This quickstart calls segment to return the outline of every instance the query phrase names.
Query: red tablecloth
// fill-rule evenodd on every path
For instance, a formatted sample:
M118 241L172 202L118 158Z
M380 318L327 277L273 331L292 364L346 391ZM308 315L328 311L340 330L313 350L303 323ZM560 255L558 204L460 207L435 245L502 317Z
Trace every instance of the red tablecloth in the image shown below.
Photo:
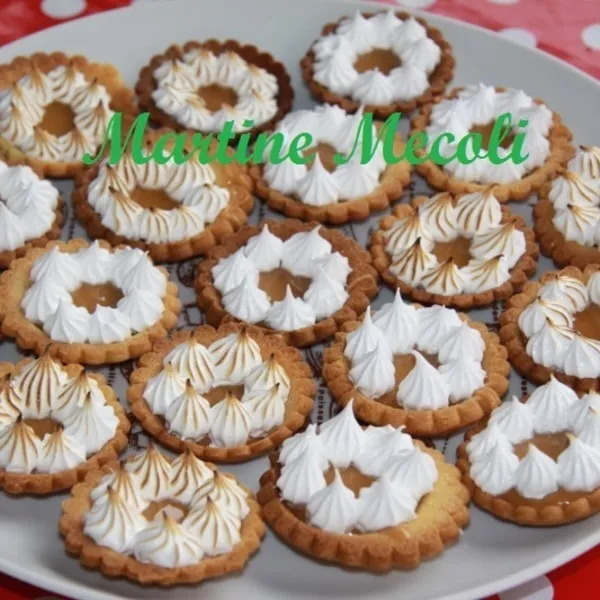
M449 16L485 27L527 46L535 46L565 60L592 75L600 78L600 0L380 0L385 3L421 9ZM0 0L0 45L69 19L131 4L132 0ZM500 595L500 600L589 600L600 597L600 546L585 555L548 574ZM56 598L40 590L0 574L0 596L1 600L46 599ZM133 0L140 2L153 0Z

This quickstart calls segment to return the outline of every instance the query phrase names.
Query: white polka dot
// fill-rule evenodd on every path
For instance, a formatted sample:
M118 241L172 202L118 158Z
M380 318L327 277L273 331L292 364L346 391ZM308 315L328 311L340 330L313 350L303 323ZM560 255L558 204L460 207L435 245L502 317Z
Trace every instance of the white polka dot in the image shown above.
M435 4L436 0L395 0L396 3L408 8L418 8L416 9L428 8Z
M550 580L545 576L540 576L524 584L501 593L499 596L500 600L553 600L554 596L554 589Z
M588 47L593 50L600 50L600 23L596 23L588 26L582 31L581 36L584 44Z
M64 19L73 17L83 12L86 8L86 0L43 0L41 4L41 9L43 13L52 18L59 19Z
M518 0L489 0L487 1L496 4L515 4L520 1Z
M527 30L522 28L507 28L497 32L503 37L518 43L524 46L531 47L535 47L537 42L534 34Z

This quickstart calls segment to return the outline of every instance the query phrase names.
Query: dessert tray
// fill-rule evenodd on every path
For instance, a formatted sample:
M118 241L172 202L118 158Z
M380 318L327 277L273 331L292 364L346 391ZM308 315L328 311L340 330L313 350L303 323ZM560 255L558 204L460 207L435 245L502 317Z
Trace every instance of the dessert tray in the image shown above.
M66 554L57 528L64 492L44 499L0 495L0 571L56 593L75 598L182 599L204 597L216 600L240 597L265 600L315 598L432 599L441 600L478 599L523 583L572 559L600 542L600 514L578 523L557 528L523 527L500 521L471 504L471 518L458 543L413 571L394 571L382 576L322 563L294 551L269 530L258 553L243 572L193 586L171 588L143 587L123 579L112 579L85 568ZM313 0L200 2L181 0L175 1L135 2L133 6L74 21L36 34L0 49L0 63L8 62L15 56L56 49L117 65L130 87L148 58L173 43L193 39L236 39L262 47L283 63L291 75L295 95L294 110L315 105L302 81L298 62L325 23L334 21L358 8L365 11L382 9L382 3ZM426 16L431 25L440 29L452 47L457 62L452 85L480 82L523 88L534 97L542 98L560 113L573 132L575 145L596 143L600 138L600 122L595 117L600 98L600 85L590 77L542 52L526 49L479 28L434 15ZM203 324L203 316L195 303L194 278L196 259L168 265L169 278L177 284L182 307L177 326L190 329ZM320 424L339 412L321 376L323 344L302 351L318 384L310 422ZM268 469L268 459L264 457L225 468L255 493L259 488L259 476ZM87 239L85 231L76 221L71 200L72 182L56 182L65 204L65 221L61 238L65 241L75 237ZM98 369L123 403L134 360ZM365 248L385 211L379 211L360 223L347 224L337 228ZM497 332L503 303L496 301L489 308L469 310L469 316ZM449 437L434 439L435 447L453 464L462 431ZM148 446L148 436L133 418L128 452L132 454ZM416 173L403 196L403 202L432 191ZM268 218L281 219L281 215L257 201L248 221L252 225ZM23 357L12 342L0 340L0 361L16 362ZM533 388L512 370L509 394L524 395ZM511 210L532 226L531 201L511 204ZM372 303L374 310L393 300L393 292L384 286ZM541 257L534 278L555 268L549 259Z

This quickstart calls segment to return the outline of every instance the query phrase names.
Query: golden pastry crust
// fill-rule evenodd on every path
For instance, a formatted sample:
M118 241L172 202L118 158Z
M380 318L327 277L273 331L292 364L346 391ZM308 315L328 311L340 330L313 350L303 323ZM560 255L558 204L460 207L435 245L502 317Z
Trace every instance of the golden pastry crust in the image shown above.
M406 432L414 436L434 436L445 435L479 421L500 404L501 398L507 390L510 367L506 359L506 350L500 343L497 335L490 332L484 324L473 321L465 314L458 313L461 319L480 332L485 344L482 366L486 373L485 385L474 392L469 398L446 407L433 410L407 410L398 406L389 405L368 397L354 386L349 375L351 363L344 355L347 334L360 326L359 322L345 323L341 332L336 334L333 344L324 350L322 375L335 401L342 407L354 398L353 408L355 415L364 422L380 426L389 424L395 427L404 426Z
M323 223L340 224L350 221L365 220L372 212L386 209L394 201L401 197L404 189L410 181L411 165L405 161L387 166L381 175L379 185L368 195L346 201L338 202L322 206L315 206L304 203L293 196L284 194L271 187L263 177L264 165L253 165L250 169L250 174L254 180L256 194L267 202L270 207L292 218L310 221L318 221ZM400 134L397 134L394 146L394 153L399 154L403 151L404 147Z
M127 396L133 413L140 422L143 428L165 446L178 452L182 452L189 448L199 459L217 462L239 462L249 460L274 449L303 426L307 417L312 409L316 387L309 367L298 350L286 345L280 336L266 335L258 328L236 323L225 323L217 329L209 326L201 326L193 330L176 331L170 339L160 341L155 344L152 352L143 355L139 360L138 367L131 375ZM163 359L174 347L192 338L206 346L232 333L238 333L244 329L260 347L262 358L266 359L273 354L279 364L283 366L290 379L290 393L286 403L284 422L265 436L252 440L241 446L220 448L185 440L169 432L162 417L155 415L143 397L147 381L163 370Z
M569 266L559 271L547 272L542 275L539 281L528 282L520 293L510 298L506 304L504 312L501 314L499 335L502 343L508 351L508 358L515 369L526 378L539 385L546 383L550 380L550 375L554 375L557 379L574 389L586 392L593 390L600 389L600 377L582 379L568 375L561 371L548 368L535 362L526 351L527 339L520 329L518 322L520 316L527 306L533 302L543 284L558 276L568 276L579 280L585 284L591 275L600 270L600 265L589 265L582 271L574 266Z
M583 269L588 265L593 263L600 264L600 251L597 247L586 246L573 241L567 241L563 234L554 226L553 219L555 213L553 205L548 196L551 188L550 182L542 186L538 194L538 201L533 209L534 222L534 231L539 242L542 253L552 259L556 265L560 268L570 265Z
M412 521L376 532L352 535L335 534L315 527L297 517L280 497L276 484L280 471L276 455L271 457L271 469L262 475L257 498L263 509L263 518L285 542L297 549L318 559L337 563L350 567L381 573L387 572L394 568L408 569L416 567L425 559L431 558L442 552L447 544L455 541L469 521L468 504L470 498L467 489L460 483L460 474L456 467L445 462L442 453L425 447L420 441L414 441L421 451L426 452L434 459L438 472L438 478L433 490L420 501L417 510L417 517Z
M228 204L213 222L208 224L202 232L190 238L176 242L156 243L130 239L119 234L103 225L101 215L95 211L87 200L89 184L97 177L100 164L80 172L75 179L75 186L72 197L76 217L83 225L92 239L104 239L113 245L125 244L147 251L155 262L165 262L182 261L205 253L245 224L254 204L252 193L253 183L244 166L234 162L227 165L212 164L211 168L217 173L217 183L228 189L230 196ZM153 143L170 130L160 129L145 132L145 139ZM186 149L190 146L191 136L186 143Z
M74 468L54 473L20 473L8 472L0 468L0 487L6 492L13 495L26 494L43 495L69 489L78 482L83 480L87 473L107 463L116 459L127 446L130 424L112 388L106 384L105 379L100 373L90 373L86 374L98 383L107 405L112 407L119 422L114 436L99 450L93 454L84 462ZM8 373L17 374L28 364L32 362L32 358L27 358L20 361L15 365L5 362L0 362L0 379ZM67 364L63 367L70 377L78 375L84 368L79 364Z
M524 234L526 243L525 252L510 271L511 278L498 287L484 292L459 294L446 296L429 292L419 287L414 287L400 280L390 271L391 259L386 250L386 241L383 233L390 229L396 221L414 214L419 204L425 201L426 197L418 197L413 200L413 205L401 204L394 207L391 214L380 219L379 228L372 234L369 247L373 259L373 263L383 280L394 289L399 288L403 296L407 296L420 303L445 305L461 309L468 309L474 307L486 306L497 300L506 300L521 289L535 272L539 255L534 233L522 217L511 213L506 207L502 207L502 219L501 224L513 223L516 228Z
M371 105L364 106L364 111L373 113L377 118L385 119L393 113L398 112L406 113L414 110L419 106L427 104L435 100L437 96L443 93L448 83L453 77L455 62L451 46L440 30L429 25L427 21L403 11L396 11L396 16L403 20L413 17L426 29L428 37L436 43L441 49L440 61L432 73L428 77L430 86L421 95L411 100L396 102L385 106ZM300 62L301 73L314 98L323 103L336 104L342 107L346 112L356 112L361 104L348 97L335 93L323 85L314 80L314 68L315 58L311 46ZM337 21L329 23L322 28L320 37L333 33L345 16ZM371 12L362 12L363 16L368 18L376 14Z
M30 282L29 275L33 262L57 245L61 251L73 253L87 246L87 242L81 239L73 239L67 242L57 241L50 242L45 248L36 248L28 250L25 256L12 262L10 268L0 275L0 327L3 334L14 339L19 348L32 351L39 355L47 349L52 356L58 358L64 363L79 363L87 365L96 365L118 363L137 357L150 350L154 341L165 338L170 330L176 325L181 307L176 283L169 281L166 296L162 299L165 309L160 320L152 326L122 341L104 344L54 342L39 326L26 318L21 306L21 302ZM111 245L100 240L101 247L111 250ZM163 268L158 266L167 278L169 273Z
M548 134L550 145L550 154L543 165L530 172L519 180L509 183L494 185L494 194L498 201L502 203L515 200L520 201L525 200L545 183L553 178L562 169L574 155L574 149L571 144L572 134L570 130L563 122L559 114L553 111L553 123ZM484 191L489 185L458 179L438 165L430 161L415 166L418 173L425 178L433 188L450 192L454 194L469 193ZM425 131L429 124L431 112L434 104L449 98L455 98L463 88L458 87L453 89L445 96L440 96L434 99L433 103L426 106L411 120L412 134ZM497 86L496 91L500 92L505 91L505 87ZM545 104L541 99L535 99L536 104ZM415 151L416 155L424 155L424 151Z
M125 84L120 73L113 65L91 62L81 55L68 56L60 51L49 54L38 52L27 57L21 56L15 58L10 64L0 65L0 91L8 87L14 82L31 72L34 68L46 73L59 66L75 65L78 71L82 72L88 82L96 80L105 87L111 98L109 106L113 111L135 116L137 111L132 91ZM28 165L37 170L45 176L63 178L71 177L86 167L81 160L71 162L49 161L30 156L0 136L0 151L12 160Z
M164 61L181 59L183 54L191 50L203 48L216 54L231 51L243 58L247 63L261 67L277 78L278 87L277 104L278 108L277 112L269 121L248 130L252 137L263 131L269 131L287 113L291 110L294 94L290 77L284 65L273 57L270 53L259 50L255 45L243 45L235 40L228 40L224 42L214 39L210 39L202 42L189 41L182 46L172 44L164 53L153 56L149 63L141 69L135 88L139 101L140 107L149 112L152 120L159 125L178 130L185 129L175 118L158 108L152 96L152 92L157 88L153 73Z
M470 476L470 469L471 465L466 448L467 444L473 436L481 431L487 425L487 421L479 424L465 433L464 441L457 449L457 466L461 473L463 483L469 491L474 502L481 508L502 519L523 525L536 526L555 526L575 522L586 518L600 510L600 488L572 502L564 504L559 503L536 507L530 505L513 503L503 498L487 493L477 486Z
M91 507L90 493L104 475L119 468L119 462L112 462L101 469L90 472L82 483L75 485L71 491L71 497L62 502L62 514L59 524L59 530L63 538L68 553L79 558L82 565L88 568L98 569L104 574L111 577L123 577L147 585L153 584L165 587L180 584L198 583L203 580L242 570L252 554L257 551L265 532L265 527L260 515L260 508L249 491L248 504L251 512L243 519L241 531L241 540L229 553L214 557L205 558L197 564L184 567L168 568L138 561L134 557L119 553L107 547L98 545L84 533L84 517Z
M347 258L352 269L347 281L346 286L349 296L342 308L329 317L319 321L312 326L292 331L279 331L261 326L256 326L267 334L277 333L284 339L286 344L298 347L307 347L330 337L346 322L355 320L363 313L378 290L376 272L371 263L371 257L359 244L336 230L321 228L320 233L332 245L333 251L338 251ZM241 322L226 312L221 300L221 295L213 284L211 269L219 260L232 254L245 244L250 238L260 233L262 226L266 224L274 235L284 240L299 232L309 231L319 224L314 222L308 223L290 219L281 221L265 220L257 226L248 225L238 231L223 244L209 251L206 259L198 264L195 285L198 306L205 312L207 322L216 327L223 321Z

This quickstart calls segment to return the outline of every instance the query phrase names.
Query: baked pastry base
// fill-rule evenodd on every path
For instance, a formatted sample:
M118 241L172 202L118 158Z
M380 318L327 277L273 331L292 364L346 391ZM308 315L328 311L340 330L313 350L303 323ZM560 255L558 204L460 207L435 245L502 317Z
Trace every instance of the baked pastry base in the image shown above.
M423 560L433 557L442 552L447 545L456 540L469 521L468 504L470 498L467 489L460 483L460 474L456 467L445 462L442 454L426 447L420 441L415 441L420 450L430 455L435 461L438 472L438 479L433 490L420 501L417 510L417 517L412 521L376 532L352 535L342 535L322 530L298 518L281 498L276 486L280 471L276 455L271 457L271 469L262 475L260 481L261 487L256 497L262 506L264 519L287 544L315 558L373 572L384 573L394 568L408 569L417 567Z
M342 201L322 206L315 206L304 203L293 196L284 194L271 187L263 177L263 165L253 165L250 169L250 174L254 180L256 194L267 202L270 207L290 217L304 220L335 224L341 224L350 221L365 220L372 212L386 209L393 201L399 199L410 180L411 165L406 160L386 167L381 176L379 186L368 195L347 201ZM398 133L394 147L395 153L400 154L405 147Z
M535 169L517 181L504 184L493 184L495 198L502 203L514 200L520 201L526 199L546 182L552 179L567 163L574 155L574 149L571 145L572 134L570 130L563 122L559 114L553 111L553 123L548 135L550 146L550 154L543 165ZM455 194L479 192L489 188L491 184L484 184L458 179L438 165L429 160L416 166L418 173L425 178L430 185L436 189L450 192ZM451 90L449 94L434 99L433 103L426 106L411 121L412 133L425 130L429 124L432 105L448 98L455 98L463 88L458 87ZM504 87L496 86L497 92L506 91ZM542 100L534 100L539 104L543 104Z
M430 103L439 95L443 93L448 83L453 77L455 62L451 46L444 37L441 31L433 27L425 20L403 11L396 11L396 16L403 20L413 17L426 29L428 37L434 41L441 49L440 61L436 68L429 76L429 86L425 92L412 100L396 102L385 106L373 105L364 105L364 111L373 113L377 118L385 119L394 112L408 113L414 110L419 106ZM339 105L347 112L356 112L361 104L348 97L336 93L314 80L314 69L315 57L311 46L300 62L301 73L313 96L319 102ZM333 33L338 27L343 18L337 21L326 24L321 31L320 37ZM377 13L367 12L362 12L363 17L370 17Z
M195 49L204 48L216 54L228 51L232 51L242 57L246 62L260 67L266 70L276 77L278 85L277 112L270 120L243 133L250 133L251 137L255 137L258 133L272 129L277 122L287 113L291 110L294 94L290 77L284 65L275 59L270 53L264 52L252 45L243 45L235 40L229 40L222 42L215 39L210 39L203 42L189 41L182 46L172 45L163 53L155 55L148 64L141 69L135 88L140 106L144 110L149 112L151 118L156 124L178 130L186 129L176 119L159 108L152 97L152 92L157 88L153 73L163 62L181 59L184 53Z
M92 239L104 239L114 246L124 244L147 251L155 262L163 262L182 261L205 253L245 224L254 204L251 178L247 175L245 167L237 163L232 163L227 165L211 165L217 172L217 184L221 178L230 195L229 203L212 223L207 224L204 230L191 238L175 242L153 243L130 239L118 234L102 224L102 218L89 203L87 199L89 185L96 177L100 168L99 164L83 171L76 176L72 199L76 216ZM166 133L165 129L146 131L145 138L154 144L156 140Z
M225 323L217 330L209 326L201 326L193 330L176 331L170 339L157 342L151 352L142 356L139 361L138 368L130 375L130 386L126 392L133 413L140 422L143 428L165 446L178 452L190 449L195 455L203 460L218 462L239 462L251 459L274 449L303 426L308 415L312 409L316 387L309 367L297 349L286 346L280 336L267 336L259 329L252 326L233 323ZM163 359L175 346L184 342L192 337L202 344L206 346L227 335L240 332L245 329L260 347L263 360L274 354L276 359L285 369L290 379L290 393L286 403L284 422L263 437L251 440L241 446L220 448L197 442L184 440L168 431L163 418L153 413L143 396L148 380L158 374L163 368Z
M25 256L14 261L9 269L0 275L0 328L5 337L13 337L18 347L24 350L30 350L39 355L46 350L64 363L79 363L89 365L96 365L117 363L137 357L151 349L153 342L166 337L169 331L176 325L181 307L176 284L169 281L167 288L167 294L163 299L165 309L160 320L152 326L131 336L125 340L106 344L70 343L53 341L39 326L26 318L21 306L21 302L30 282L29 275L33 262L47 251L56 246L62 251L73 253L88 245L83 239L73 239L67 242L57 241L50 242L45 248L34 248L27 251ZM101 241L100 245L104 248L111 250L109 243ZM169 272L161 268L167 277Z
M71 492L72 496L63 502L59 530L64 539L65 547L70 554L78 557L82 565L88 568L98 569L105 575L112 577L124 577L142 584L152 584L166 587L178 584L198 583L203 580L242 570L250 557L259 547L266 528L260 516L260 508L252 497L247 498L250 512L242 522L241 540L229 553L214 557L206 558L197 564L184 567L168 568L138 561L132 556L119 553L107 547L98 545L83 532L85 514L89 511L91 504L90 493L104 475L119 468L119 462L112 462L101 469L92 471L86 476L85 481L74 486Z
M518 319L526 307L534 301L542 285L550 280L557 274L564 275L575 278L585 283L589 277L600 269L600 265L589 265L582 271L574 266L569 266L557 272L546 272L540 277L540 281L534 281L526 283L521 293L511 297L506 304L504 312L501 314L499 335L502 343L507 348L509 361L519 373L536 384L540 385L549 381L551 374L571 388L584 392L600 389L600 377L582 379L568 375L561 371L550 369L534 362L532 358L526 351L527 339L519 328Z
M45 73L59 66L66 66L73 63L85 76L86 80L91 82L95 79L106 88L111 98L110 107L113 111L135 116L137 111L132 91L125 84L119 71L113 65L90 62L82 55L68 56L60 51L49 54L38 52L28 57L20 56L15 58L10 64L0 65L0 90L8 87L13 83L36 68ZM71 162L51 161L46 161L36 157L30 156L5 139L0 136L0 153L5 154L9 160L29 165L36 170L46 176L60 178L71 177L85 168L85 164L80 160Z
M575 522L586 518L600 510L600 488L572 502L564 504L557 503L538 507L510 502L503 498L487 493L477 486L470 476L470 463L466 447L471 438L485 428L486 423L481 423L466 432L464 441L457 449L457 466L461 472L463 484L468 488L474 502L481 508L502 519L523 525L536 526L555 526Z
M390 405L368 397L356 388L349 375L351 363L344 355L347 334L357 328L361 323L353 322L344 324L342 331L336 334L333 344L324 350L322 375L335 401L341 406L345 406L350 400L354 398L353 408L356 416L364 422L375 425L391 425L395 427L404 426L406 432L414 436L424 436L428 437L448 434L474 423L488 415L500 404L501 398L507 390L510 367L506 359L506 350L499 342L498 336L490 331L481 323L473 321L466 315L459 314L461 319L480 332L485 344L485 351L481 367L487 372L485 386L475 391L469 398L440 409L430 410L408 410L396 405Z
M553 218L555 213L553 205L548 196L551 186L549 182L540 189L538 194L539 198L533 209L534 222L534 231L539 242L542 253L552 259L556 265L560 268L570 265L583 269L588 265L593 263L600 264L600 249L580 244L574 241L567 241L562 233L554 227Z
M391 214L382 218L379 224L379 228L373 234L370 241L370 251L373 258L373 264L385 282L394 289L399 288L403 296L407 296L417 302L428 304L439 304L464 309L488 305L497 300L506 300L519 291L535 272L539 253L534 234L521 216L510 213L506 207L502 207L502 224L512 222L518 230L523 232L526 242L525 252L510 271L510 279L497 288L473 294L460 294L447 296L431 293L419 287L414 287L399 280L389 269L392 262L386 248L386 241L382 232L389 230L397 220L413 214L421 200L417 197L414 207L406 204L400 204L394 207Z
M342 308L329 317L319 321L312 326L292 331L280 331L259 325L255 326L267 334L277 333L283 338L286 344L298 347L306 347L331 337L345 322L355 320L363 313L378 290L376 270L372 267L370 254L362 249L359 244L336 230L322 228L319 233L331 243L333 251L337 251L347 257L352 270L348 277L346 286L349 296ZM224 321L241 322L226 311L221 300L221 295L213 284L211 269L220 259L228 256L240 248L253 236L259 234L263 225L267 225L272 233L284 240L296 233L313 230L317 223L305 223L297 220L287 219L282 221L266 220L257 226L247 225L228 238L226 242L209 251L206 259L198 264L195 286L198 307L204 312L208 323L217 327Z
M21 473L9 472L0 468L0 487L6 492L13 495L26 494L43 495L69 489L79 481L83 480L87 473L111 461L116 460L122 451L127 447L130 424L112 388L106 384L105 379L100 373L89 372L88 376L96 380L105 399L107 405L112 407L119 421L115 435L104 446L85 461L74 468L54 473ZM20 361L15 365L5 362L0 362L0 378L9 373L17 373L29 363L33 361L30 357ZM63 367L72 378L81 372L83 366L75 364L68 364Z

